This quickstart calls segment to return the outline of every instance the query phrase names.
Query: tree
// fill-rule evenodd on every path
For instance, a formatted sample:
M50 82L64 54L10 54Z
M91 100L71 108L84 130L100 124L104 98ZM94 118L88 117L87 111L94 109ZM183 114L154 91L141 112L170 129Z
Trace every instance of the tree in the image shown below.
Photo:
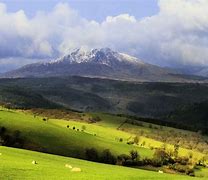
M146 142L144 140L142 143L142 146L145 146Z
M154 158L156 161L161 163L161 165L167 165L170 161L172 163L173 160L172 159L169 154L162 149L157 149L154 154Z
M94 148L87 148L85 151L85 155L87 160L94 161L96 161L96 163L99 159L97 150Z
M137 160L140 158L140 157L137 151L136 150L132 150L131 152L130 150L130 154L132 161Z
M116 159L112 154L109 149L106 149L102 152L101 157L101 162L109 164L115 164L116 163Z
M136 135L134 138L134 143L137 144L139 143L139 139Z
M180 145L176 144L174 146L174 156L177 157L178 155L179 150L179 146Z
M2 135L6 132L6 128L5 127L1 127L0 130L0 135Z
M82 125L82 131L85 131L86 130L86 126L84 125Z
M126 165L126 162L132 158L130 156L125 154L122 154L118 156L117 159L117 164L120 165Z

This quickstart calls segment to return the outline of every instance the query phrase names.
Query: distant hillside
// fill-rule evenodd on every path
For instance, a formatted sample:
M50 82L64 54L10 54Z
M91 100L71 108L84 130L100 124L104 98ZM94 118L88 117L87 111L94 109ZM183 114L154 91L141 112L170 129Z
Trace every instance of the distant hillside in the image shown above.
M135 116L161 119L173 122L187 126L202 127L206 124L198 122L200 121L204 121L198 114L204 114L201 112L207 112L205 108L199 107L196 115L194 116L191 115L192 109L186 112L195 119L191 122L191 118L178 118L182 115L172 117L172 115L176 114L181 111L185 107L195 107L196 102L198 104L208 100L208 84L190 83L142 83L118 81L113 80L78 77L63 77L61 78L37 78L15 79L0 79L0 103L22 108L56 107L59 106L80 111L97 112L104 112L118 114L125 114Z
M187 106L184 106L169 114L168 119L169 121L183 123L188 125L194 129L205 130L201 133L207 133L208 127L208 102L207 100L199 103L195 103L191 105Z

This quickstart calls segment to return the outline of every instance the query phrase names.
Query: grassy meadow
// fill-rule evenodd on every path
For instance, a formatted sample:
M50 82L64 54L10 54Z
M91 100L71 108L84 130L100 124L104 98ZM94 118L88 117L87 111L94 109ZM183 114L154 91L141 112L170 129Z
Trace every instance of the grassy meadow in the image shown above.
M140 126L127 123L126 118L108 114L98 113L75 113L65 119L64 116L59 119L51 115L34 113L31 111L15 110L0 108L0 127L5 127L7 132L11 134L16 131L20 131L20 136L24 141L24 149L39 151L49 153L47 154L0 146L0 179L57 179L66 179L70 176L70 179L183 179L194 179L188 176L180 175L161 174L157 172L159 168L155 169L149 169L152 171L110 165L75 159L72 158L85 158L85 150L88 148L95 148L100 154L105 149L109 149L113 155L117 156L123 154L128 154L132 150L136 150L142 159L147 158L152 158L156 148L164 147L164 142L159 141L145 136L149 132L153 132L148 123L144 123ZM179 156L188 156L191 152L193 160L197 161L203 158L206 154L201 152L179 147ZM207 169L201 168L196 170L196 176L207 178ZM65 164L69 164L75 167L80 167L82 171L76 173L65 167ZM139 136L139 140L138 144L128 144L129 141L133 141L135 136ZM192 133L192 132L175 129L173 130L181 133ZM158 129L158 131L170 131L169 127L163 127L162 129ZM173 149L173 144L165 144L167 149ZM88 119L99 117L97 121L92 122ZM34 159L39 164L31 164ZM140 131L143 131L143 135L141 135ZM55 155L50 155L49 154L57 154Z
M102 164L71 158L54 155L47 154L12 148L4 147L0 146L0 162L0 180L19 180L30 179L38 180L36 179L44 180L79 179L94 180L121 179L125 179L134 180L138 179L147 180L159 180L157 179L166 180L168 179L173 180L181 180L202 179L200 178L194 178L186 176L163 174L156 172L117 166ZM66 164L76 167L81 169L81 172L72 172L70 168L65 167ZM38 164L31 164L35 160Z

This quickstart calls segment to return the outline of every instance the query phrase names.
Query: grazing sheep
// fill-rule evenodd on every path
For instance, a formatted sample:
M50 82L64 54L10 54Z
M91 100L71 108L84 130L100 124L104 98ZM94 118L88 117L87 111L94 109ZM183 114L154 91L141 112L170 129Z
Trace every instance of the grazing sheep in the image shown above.
M163 171L159 170L158 173L163 173Z
M74 172L81 172L81 168L79 168L75 167L74 169L73 167L71 171Z
M68 168L72 169L72 166L68 164L65 164L65 167Z
M33 159L32 164L36 164L38 163L34 160Z

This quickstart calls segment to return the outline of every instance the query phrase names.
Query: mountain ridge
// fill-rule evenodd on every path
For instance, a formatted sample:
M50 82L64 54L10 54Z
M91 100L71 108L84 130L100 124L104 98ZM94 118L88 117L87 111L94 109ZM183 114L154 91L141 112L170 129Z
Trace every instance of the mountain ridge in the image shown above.
M139 81L151 81L155 82L159 81L166 82L184 82L197 81L186 77L174 70L170 70L169 68L164 68L154 65L146 63L135 57L131 56L127 54L117 52L112 50L108 48L102 48L100 49L93 49L89 51L81 49L76 49L68 54L67 54L62 57L50 62L44 63L40 63L30 64L22 67L16 70L11 71L3 74L1 77L5 78L40 77L49 77L72 76L96 77L105 78L122 80ZM201 80L199 78L196 80Z

